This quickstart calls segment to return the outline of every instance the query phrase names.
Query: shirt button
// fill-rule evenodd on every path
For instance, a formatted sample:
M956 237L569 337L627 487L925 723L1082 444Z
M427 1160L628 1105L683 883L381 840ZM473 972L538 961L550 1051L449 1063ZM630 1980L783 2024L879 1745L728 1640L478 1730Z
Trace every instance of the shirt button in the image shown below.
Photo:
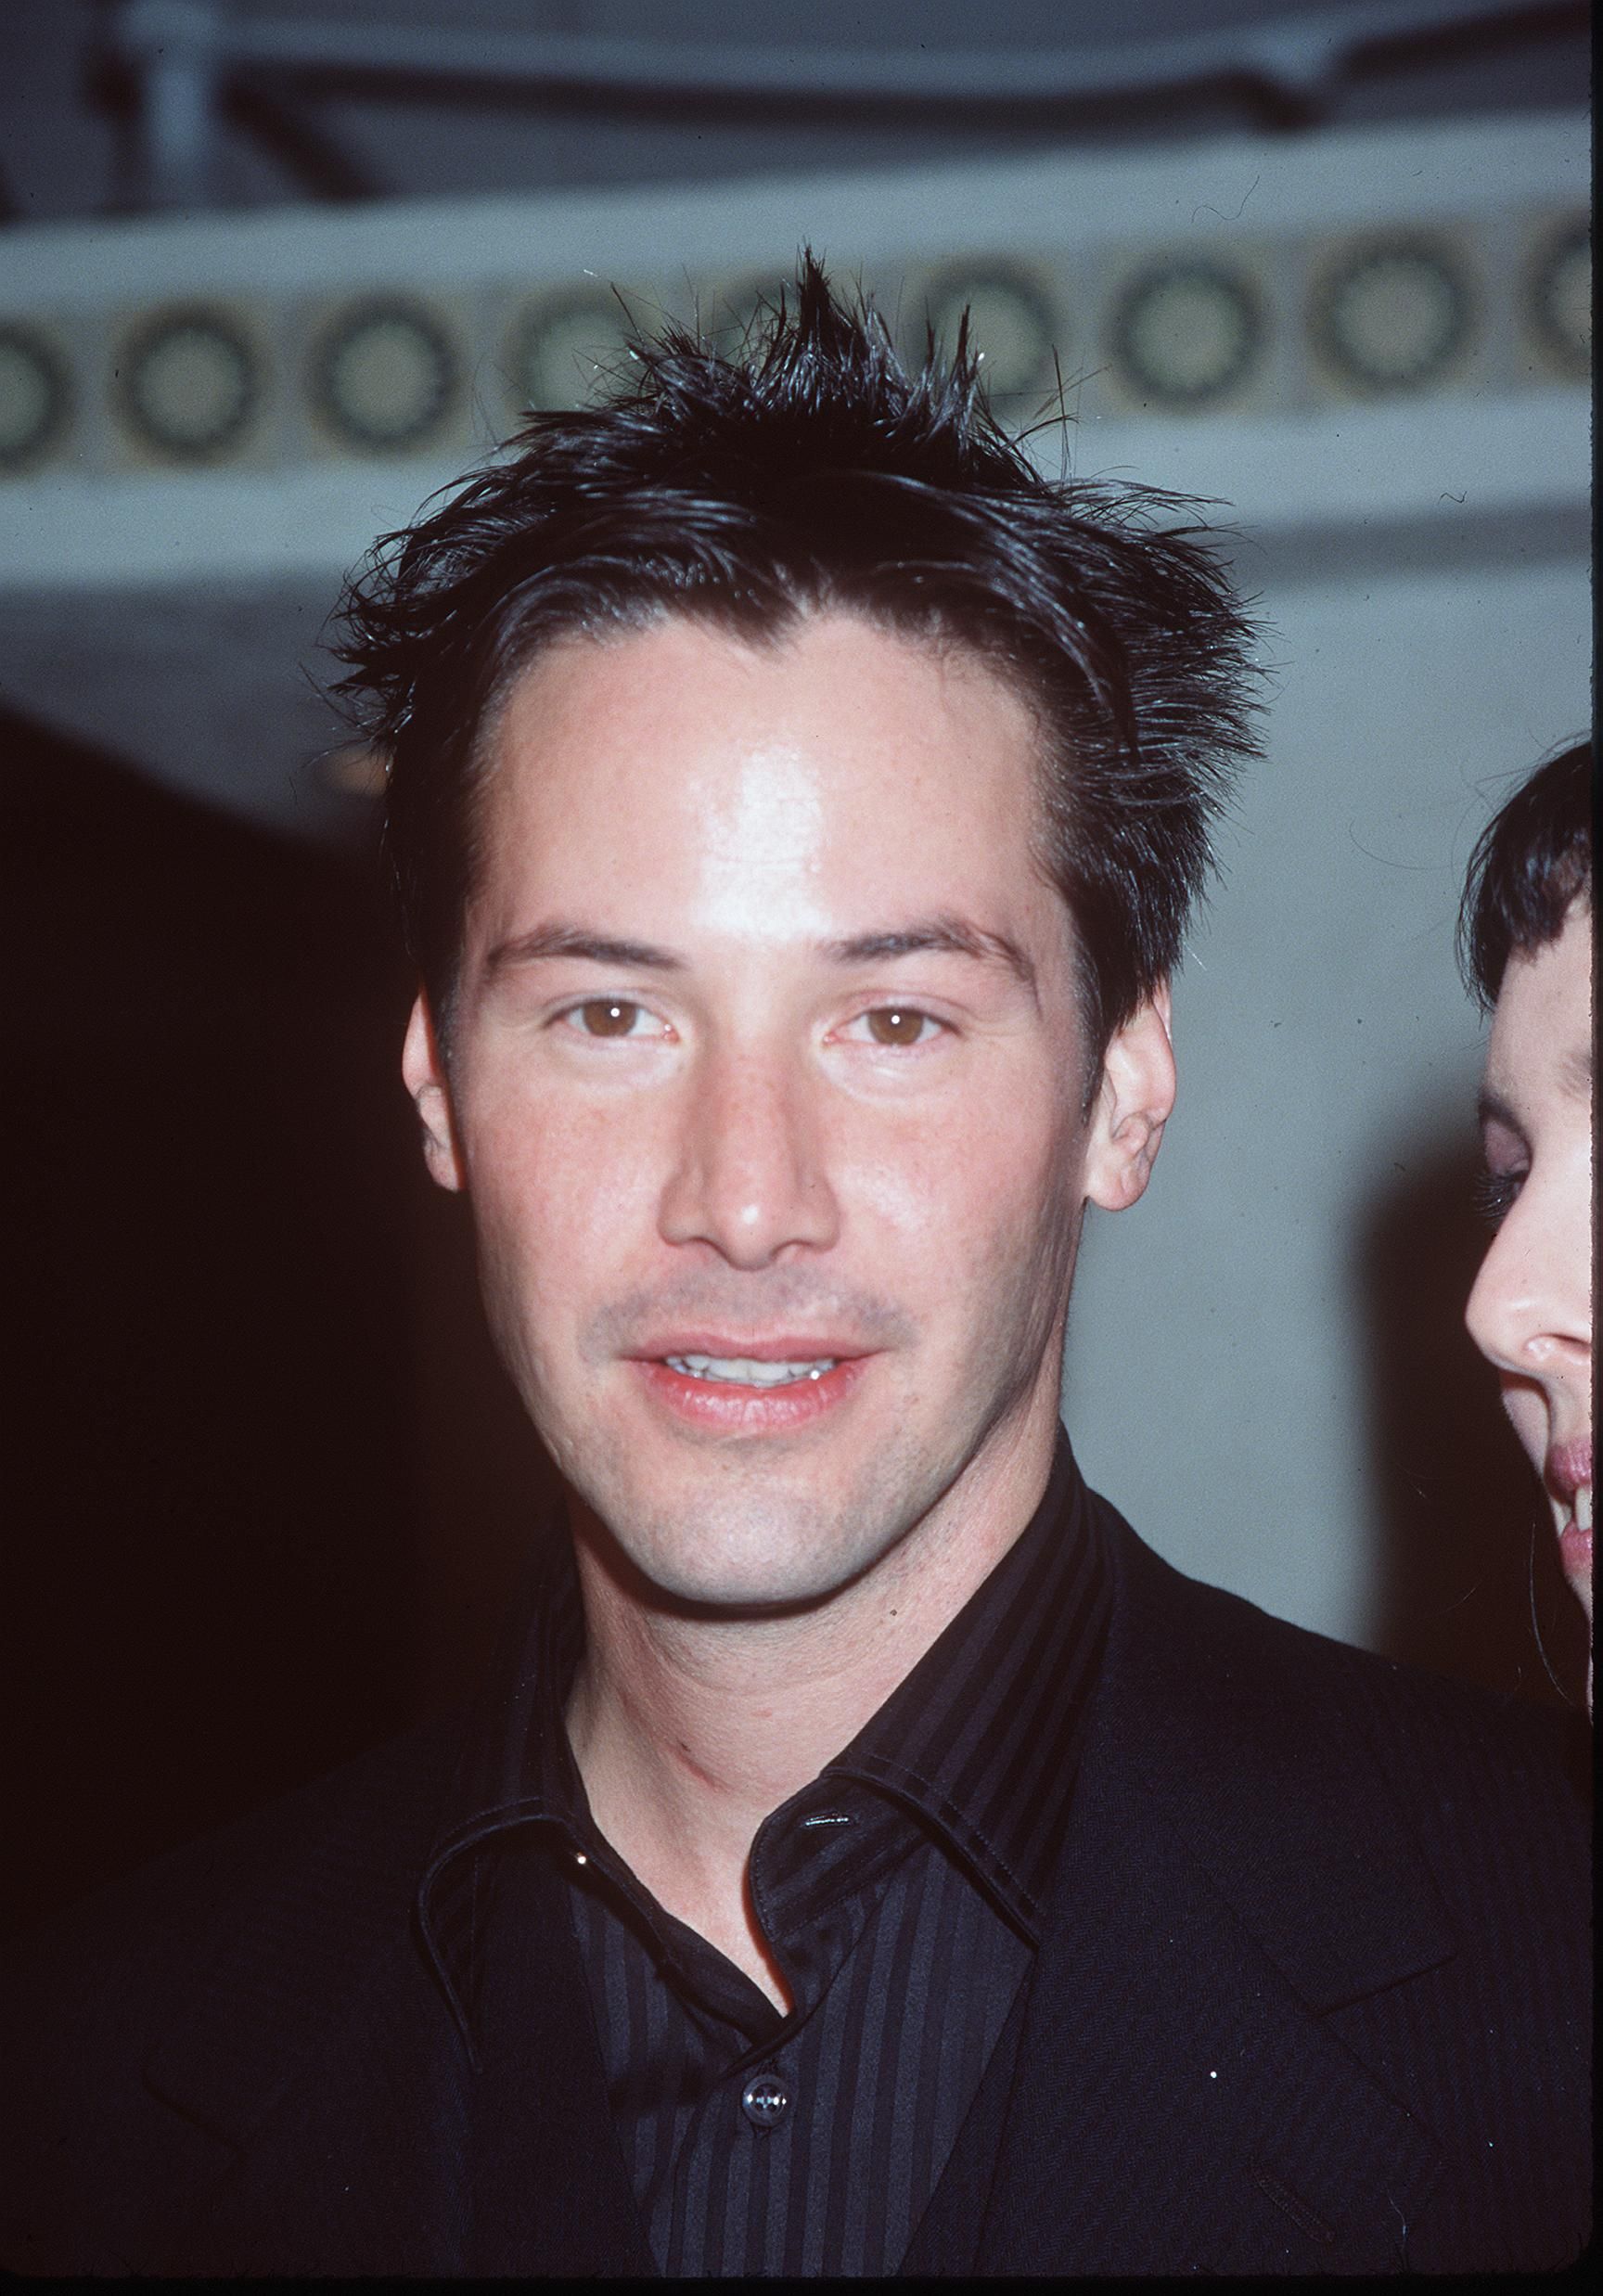
M750 2123L759 2129L768 2130L777 2124L789 2111L791 2102L790 2091L783 2079L771 2070L755 2073L746 2085L741 2097L742 2108Z

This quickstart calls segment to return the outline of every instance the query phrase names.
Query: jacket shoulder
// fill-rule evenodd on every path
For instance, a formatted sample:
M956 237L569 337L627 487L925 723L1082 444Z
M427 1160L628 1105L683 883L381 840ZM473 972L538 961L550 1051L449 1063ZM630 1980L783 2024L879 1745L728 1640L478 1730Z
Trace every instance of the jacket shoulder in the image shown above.
M323 1857L359 1862L378 1878L416 1881L420 1853L431 1834L456 1756L460 1723L455 1714L431 1719L264 1805L97 1889L18 1940L8 1955L5 1997L37 1995L58 1969L78 1987L105 1985L122 1996L160 1990L166 1976L188 1983L209 1943L224 1943L238 1918L258 1913L265 1900Z
M238 2014L231 2077L264 2085L271 2074L262 2037L282 2028L286 2048L312 2020L338 2018L366 1974L408 1954L417 1880L455 1765L460 1723L452 1715L431 1720L268 1805L106 1886L9 1947L0 1994L0 2049L5 2060L5 2261L48 2269L57 2240L74 2269L119 2270L124 2250L115 2218L143 2185L202 2185L219 2172L219 2141L166 2107L149 2072L165 2036L192 2020L217 1970L227 1972L216 1996ZM95 2174L116 2162L109 2184Z
M1161 1558L1114 1515L1122 1571L1129 1592L1132 1645L1173 1688L1275 1737L1356 1733L1382 1770L1398 1782L1426 1780L1437 1800L1455 1779L1546 1791L1579 1815L1584 1809L1591 1737L1583 1716L1408 1665L1276 1618L1243 1597L1187 1577Z

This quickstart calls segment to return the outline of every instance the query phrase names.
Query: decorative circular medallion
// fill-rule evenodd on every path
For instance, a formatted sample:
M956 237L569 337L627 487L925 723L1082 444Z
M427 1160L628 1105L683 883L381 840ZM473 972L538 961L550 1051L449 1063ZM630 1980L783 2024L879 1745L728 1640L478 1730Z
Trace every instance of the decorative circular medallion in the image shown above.
M1197 407L1217 400L1236 388L1254 366L1263 348L1263 328L1258 294L1251 281L1218 263L1182 258L1146 268L1131 281L1119 299L1111 326L1113 361L1131 393L1173 408Z
M529 411L571 411L586 404L599 378L612 371L625 355L630 324L617 301L591 291L543 301L525 313L513 327L508 345L509 400L517 416Z
M1542 341L1558 364L1583 380L1590 375L1592 346L1592 266L1589 227L1580 219L1567 225L1545 245L1532 278L1531 303L1532 321Z
M346 308L325 329L313 353L310 383L313 404L326 426L343 443L372 453L404 451L422 445L434 434L455 392L456 361L445 328L426 307L404 301L369 301Z
M1469 289L1456 263L1436 241L1401 238L1367 244L1341 260L1316 289L1312 322L1315 340L1329 364L1346 381L1374 392L1419 389L1442 378L1468 340L1473 314Z
M955 348L964 315L968 314L969 348L979 353L981 376L993 401L1045 391L1053 387L1055 335L1060 333L1046 300L1031 281L998 266L950 274L932 286L927 300L928 317L936 338L951 353Z
M249 425L260 391L256 356L249 339L228 315L202 305L160 313L137 327L125 342L115 371L116 391L123 422L141 443L175 461L202 461L224 455L239 443Z
M65 428L70 406L70 392L64 366L50 344L32 330L8 324L0 326L0 471L21 471L43 456Z

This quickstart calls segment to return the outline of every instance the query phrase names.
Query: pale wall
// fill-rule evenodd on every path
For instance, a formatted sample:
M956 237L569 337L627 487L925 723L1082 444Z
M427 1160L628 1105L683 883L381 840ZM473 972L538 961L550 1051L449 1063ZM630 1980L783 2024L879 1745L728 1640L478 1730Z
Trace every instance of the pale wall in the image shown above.
M1483 1032L1456 973L1451 942L1469 845L1516 772L1588 725L1591 609L1585 564L1569 560L1370 574L1331 586L1269 584L1263 604L1279 633L1267 759L1250 779L1225 848L1227 879L1195 943L1175 997L1181 1097L1147 1199L1128 1214L1091 1216L1071 1323L1065 1411L1085 1469L1171 1560L1293 1620L1346 1638L1371 1639L1381 1527L1366 1417L1366 1317L1354 1266L1366 1215L1404 1168L1469 1136Z

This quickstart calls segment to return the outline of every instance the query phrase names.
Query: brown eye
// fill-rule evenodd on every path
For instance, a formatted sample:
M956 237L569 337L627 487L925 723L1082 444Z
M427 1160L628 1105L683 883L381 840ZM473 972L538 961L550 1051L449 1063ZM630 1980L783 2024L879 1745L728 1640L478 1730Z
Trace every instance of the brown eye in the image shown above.
M616 1000L589 1000L577 1008L580 1023L584 1032L597 1037L625 1037L633 1033L641 1010L636 1004Z
M919 1042L929 1018L921 1013L888 1007L873 1009L866 1016L871 1035L878 1044L888 1046L910 1046Z

